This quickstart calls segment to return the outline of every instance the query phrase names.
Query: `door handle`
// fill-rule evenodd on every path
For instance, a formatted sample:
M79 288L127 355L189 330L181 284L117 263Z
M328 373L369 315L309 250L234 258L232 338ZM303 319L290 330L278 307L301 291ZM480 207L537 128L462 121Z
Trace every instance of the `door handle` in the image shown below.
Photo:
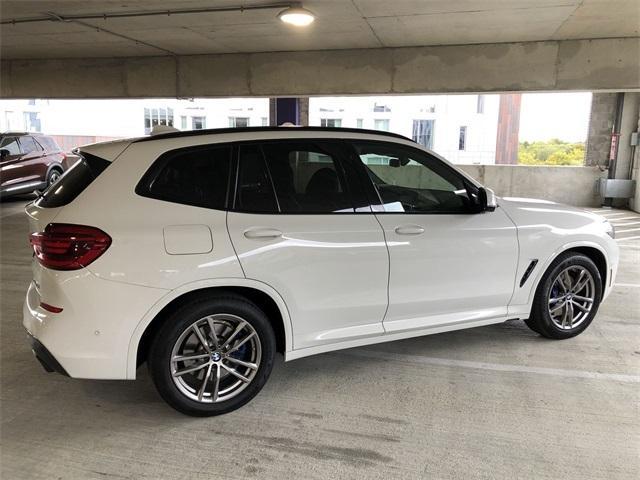
M282 236L282 232L276 229L270 228L250 228L244 232L244 236L249 239L262 239L277 238Z
M402 225L395 228L395 232L400 235L418 235L424 233L425 229L419 225L409 224L411 225Z

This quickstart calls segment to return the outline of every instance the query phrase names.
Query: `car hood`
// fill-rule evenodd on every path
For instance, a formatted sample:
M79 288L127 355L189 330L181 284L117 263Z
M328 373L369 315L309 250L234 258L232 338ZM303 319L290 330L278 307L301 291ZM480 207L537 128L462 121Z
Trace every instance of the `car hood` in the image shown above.
M505 197L498 199L498 204L519 227L532 226L548 226L563 229L577 229L591 225L595 223L600 224L607 221L601 216L583 209L553 202L544 200L525 198Z

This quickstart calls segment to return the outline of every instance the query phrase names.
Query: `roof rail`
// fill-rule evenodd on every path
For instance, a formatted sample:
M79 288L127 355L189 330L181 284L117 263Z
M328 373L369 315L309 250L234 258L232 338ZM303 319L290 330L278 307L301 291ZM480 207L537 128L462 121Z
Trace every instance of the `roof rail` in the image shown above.
M205 135L253 132L278 131L283 133L293 131L322 132L336 132L355 133L379 135L402 139L411 141L411 139L402 135L390 132L374 130L353 128L331 127L317 127L313 126L297 127L251 127L229 128L205 129L185 131L162 133L147 137L143 137L135 140L131 143L153 141L162 139L177 138Z

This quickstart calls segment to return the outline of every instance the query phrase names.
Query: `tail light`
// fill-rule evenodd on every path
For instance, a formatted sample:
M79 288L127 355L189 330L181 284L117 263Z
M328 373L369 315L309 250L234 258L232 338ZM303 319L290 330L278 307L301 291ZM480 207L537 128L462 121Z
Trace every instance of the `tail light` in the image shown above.
M34 233L30 235L30 242L36 257L42 266L55 270L77 270L89 265L104 253L111 244L111 237L101 230L93 227L69 224L59 224L53 223L48 225L43 232Z

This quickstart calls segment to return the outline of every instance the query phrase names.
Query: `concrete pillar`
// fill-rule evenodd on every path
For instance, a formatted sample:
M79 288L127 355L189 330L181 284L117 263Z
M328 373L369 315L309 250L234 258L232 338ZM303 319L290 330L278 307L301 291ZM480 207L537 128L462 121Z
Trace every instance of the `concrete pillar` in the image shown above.
M632 163L632 173L631 178L636 181L635 195L630 201L630 208L640 213L640 146L630 146L630 156ZM640 102L640 94L636 94L636 117L635 132L640 132L640 105L638 105Z
M633 148L630 144L631 140L631 133L638 131L638 120L640 104L640 93L626 92L624 98L622 118L620 132L615 178L620 179L627 179L631 178L631 171L632 157L635 153Z
M496 153L495 164L518 164L519 131L521 104L521 94L501 94L500 99L496 143Z
M589 128L586 148L585 165L590 166L595 166L599 165L603 167L608 164L611 144L611 134L614 121L617 93L593 93L592 100Z

